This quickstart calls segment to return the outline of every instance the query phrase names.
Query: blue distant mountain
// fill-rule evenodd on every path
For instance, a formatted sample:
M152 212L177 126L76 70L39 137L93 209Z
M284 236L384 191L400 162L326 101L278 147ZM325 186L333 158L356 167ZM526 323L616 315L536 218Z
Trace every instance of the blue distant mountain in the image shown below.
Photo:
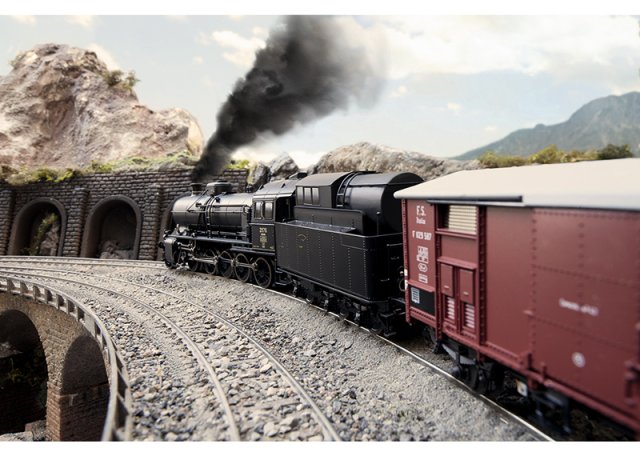
M553 125L537 124L534 128L517 130L500 140L479 148L467 152L455 158L465 160L474 159L488 151L493 151L500 155L512 155L527 156L553 144L562 150L589 150L600 149L609 144L620 145L627 144L636 155L640 149L640 92L632 92L619 96L608 96L591 101L580 108L565 122Z

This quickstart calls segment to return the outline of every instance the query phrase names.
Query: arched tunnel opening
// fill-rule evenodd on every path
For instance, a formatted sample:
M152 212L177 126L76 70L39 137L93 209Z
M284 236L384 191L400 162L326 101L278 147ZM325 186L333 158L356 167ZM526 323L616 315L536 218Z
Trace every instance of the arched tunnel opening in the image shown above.
M10 310L0 314L0 411L0 434L23 432L29 424L40 423L43 428L46 415L48 371L44 350L37 329L28 317L23 313L16 310Z
M18 214L12 232L13 238L9 250L9 254L14 255L43 256L61 256L64 232L64 210L52 202L45 200L41 200L32 203L24 207Z
M141 220L139 211L133 202L129 202L123 199L111 198L98 204L89 217L86 229L85 239L82 250L82 256L89 257L121 259L136 259L138 254Z

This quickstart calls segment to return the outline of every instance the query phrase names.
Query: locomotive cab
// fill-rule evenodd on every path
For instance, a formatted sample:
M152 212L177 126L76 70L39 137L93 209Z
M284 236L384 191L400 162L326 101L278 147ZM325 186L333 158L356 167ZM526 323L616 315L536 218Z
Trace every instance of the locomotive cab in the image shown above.
M271 252L275 252L275 230L274 223L288 220L293 217L293 199L297 180L293 179L273 182L264 185L257 191L253 195L251 231L252 248L259 250L265 250Z

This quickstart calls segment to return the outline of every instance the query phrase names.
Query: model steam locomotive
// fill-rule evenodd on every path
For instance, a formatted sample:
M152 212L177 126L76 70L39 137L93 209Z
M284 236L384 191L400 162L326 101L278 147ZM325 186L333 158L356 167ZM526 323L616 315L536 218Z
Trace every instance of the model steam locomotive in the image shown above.
M471 387L484 393L501 389L506 372L515 379L520 393L532 400L541 416L549 409L562 411L566 419L575 403L596 410L640 436L640 180L640 159L593 162L460 172L424 183L411 173L379 174L365 172L321 174L269 183L253 194L231 194L229 184L215 182L202 189L194 186L192 195L178 200L173 207L175 228L166 234L162 245L167 266L179 265L268 287L278 284L292 287L293 293L389 335L405 324L423 327L426 334L456 362L456 374Z
M394 173L351 172L310 175L299 174L285 181L268 183L254 193L232 193L230 183L209 183L205 188L198 184L192 184L192 194L175 201L172 212L175 228L163 238L164 258L167 266L187 265L193 270L201 270L246 282L251 280L265 288L275 284L292 286L294 294L339 312L346 317L390 335L404 320L404 288L401 223L401 203L392 196L395 192L422 182L421 178L411 173Z

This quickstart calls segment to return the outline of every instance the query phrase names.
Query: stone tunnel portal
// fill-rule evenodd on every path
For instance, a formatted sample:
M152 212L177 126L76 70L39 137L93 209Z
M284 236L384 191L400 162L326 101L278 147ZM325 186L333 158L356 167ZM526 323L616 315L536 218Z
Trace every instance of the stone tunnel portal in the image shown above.
M9 255L47 256L61 256L66 222L66 216L64 208L59 202L49 198L39 198L26 205L17 215L12 230L12 238L10 242Z
M136 203L128 197L108 197L97 204L88 217L81 256L88 257L131 259L138 259L138 254L142 220L140 211Z

